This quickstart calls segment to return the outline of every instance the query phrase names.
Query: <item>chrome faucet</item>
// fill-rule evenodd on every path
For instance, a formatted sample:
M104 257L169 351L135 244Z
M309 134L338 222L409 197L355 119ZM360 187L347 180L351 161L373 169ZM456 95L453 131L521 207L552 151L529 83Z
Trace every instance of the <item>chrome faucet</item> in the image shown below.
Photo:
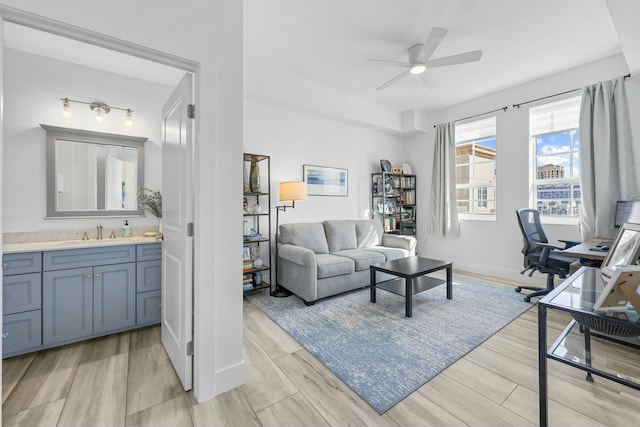
M102 235L103 228L102 224L98 224L97 227L97 235L96 239L99 240L103 239L103 233Z

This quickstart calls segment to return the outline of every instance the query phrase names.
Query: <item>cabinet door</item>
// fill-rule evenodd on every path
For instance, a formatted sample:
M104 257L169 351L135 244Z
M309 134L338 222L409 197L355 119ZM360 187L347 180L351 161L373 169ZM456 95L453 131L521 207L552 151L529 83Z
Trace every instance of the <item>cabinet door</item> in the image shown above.
M94 334L116 330L135 325L136 293L135 270L135 263L94 267L93 298L93 318Z
M161 289L162 279L162 273L161 260L157 260L153 261L137 262L137 292L144 292Z
M93 302L93 269L88 267L74 269L43 272L43 344L47 345L57 343L70 342L93 334L92 322Z
M159 323L161 319L161 290L146 292L137 294L137 324L140 325Z
M41 345L42 338L41 327L41 310L35 310L27 312L5 315L3 319L2 350L3 357L8 357L17 354L26 352L30 350L34 350Z
M3 254L3 275L7 276L8 275L30 273L38 272L41 271L42 263L42 252L31 252L29 253L21 253Z
M34 273L8 276L4 277L2 286L3 292L3 314L10 314L27 311L35 310L41 308L41 273Z

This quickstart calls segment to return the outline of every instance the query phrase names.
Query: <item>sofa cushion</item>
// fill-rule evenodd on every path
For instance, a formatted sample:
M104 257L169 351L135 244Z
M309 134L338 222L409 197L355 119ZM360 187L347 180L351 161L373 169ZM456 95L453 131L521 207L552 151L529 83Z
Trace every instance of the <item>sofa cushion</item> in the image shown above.
M377 220L357 220L356 223L357 249L368 248L382 244L383 229L381 221Z
M410 252L405 249L384 247L380 246L376 246L368 248L362 251L369 251L383 254L388 262L393 260L410 256Z
M280 243L289 244L306 248L311 250L317 254L327 254L329 251L324 227L322 223L292 223L288 224L283 224L279 226L280 236Z
M321 279L341 275L353 273L355 270L355 262L351 259L330 254L316 254L317 262L317 278Z
M329 250L330 253L344 250L355 249L357 244L355 222L354 220L328 220L323 222Z
M345 257L352 259L355 263L355 270L357 271L368 270L371 265L372 264L381 262L385 262L386 259L384 254L377 252L366 250L346 250L342 251L334 252L333 255Z

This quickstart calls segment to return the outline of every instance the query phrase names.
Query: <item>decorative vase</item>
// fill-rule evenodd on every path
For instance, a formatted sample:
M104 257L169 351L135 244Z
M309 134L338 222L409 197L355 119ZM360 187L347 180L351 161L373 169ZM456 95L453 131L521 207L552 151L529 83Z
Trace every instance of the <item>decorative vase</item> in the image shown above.
M255 161L251 161L250 170L250 191L253 192L260 192L260 175L259 166L257 162Z

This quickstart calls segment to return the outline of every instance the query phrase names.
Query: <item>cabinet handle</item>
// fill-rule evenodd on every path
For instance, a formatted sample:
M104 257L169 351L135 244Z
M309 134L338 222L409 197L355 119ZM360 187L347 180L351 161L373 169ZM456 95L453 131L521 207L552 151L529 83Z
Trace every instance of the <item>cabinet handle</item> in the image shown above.
M96 273L95 276L95 278L99 278L100 277L100 273Z
M91 275L89 274L88 274L84 277L87 279L91 279Z
M5 292L3 296L3 300L7 300L11 297L11 293L9 292Z
M2 339L4 340L4 339L8 338L9 334L8 332L4 332L2 335Z
M2 264L3 268L7 268L9 267L9 263L4 263Z

